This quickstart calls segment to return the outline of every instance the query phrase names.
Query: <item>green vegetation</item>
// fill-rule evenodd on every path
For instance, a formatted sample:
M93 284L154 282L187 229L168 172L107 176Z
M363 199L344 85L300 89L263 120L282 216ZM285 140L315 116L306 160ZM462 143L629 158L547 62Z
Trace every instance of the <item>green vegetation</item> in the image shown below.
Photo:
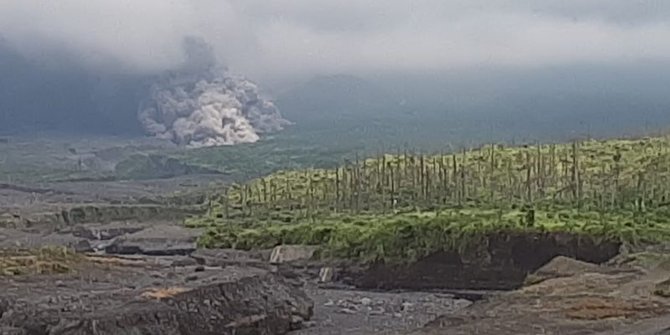
M219 173L215 170L211 170L198 166L194 166L186 164L175 158L154 154L135 154L116 165L115 172L117 176L122 176L126 179L139 179L166 178L190 174L196 174Z
M208 247L248 249L257 248L270 248L279 244L304 244L321 246L321 256L372 261L381 259L393 262L410 261L439 250L464 250L477 243L485 243L488 236L500 234L566 232L597 237L604 239L623 240L633 242L643 241L654 242L670 239L670 212L648 214L644 216L645 224L635 224L639 218L589 212L585 213L568 210L535 212L536 219L533 223L526 221L529 212L518 210L502 211L469 209L465 210L454 209L435 212L378 215L333 216L291 223L260 224L245 228L235 224L213 226L201 239L201 244ZM188 221L192 226L198 222Z
M210 147L180 151L172 156L191 165L198 166L225 174L236 180L240 181L263 176L282 169L298 169L310 167L323 168L337 166L343 158L350 156L350 152L356 152L357 147L348 147L337 149L333 147L323 147L314 144L305 138L294 138L285 133L274 138L264 139L258 143L219 147Z
M633 242L667 240L670 236L670 139L658 137L635 140L590 141L558 145L541 145L506 148L500 145L490 145L453 154L426 155L400 151L370 159L353 159L338 168L282 171L233 187L210 199L207 215L187 220L189 226L209 227L209 232L200 242L206 247L264 248L282 243L321 244L323 255L364 259L407 259L446 249L459 248L486 235L503 231L563 231Z
M25 250L0 250L0 276L12 276L42 274L47 274L66 273L72 271L72 266L78 262L82 261L84 257L66 248L56 247L45 247L45 248Z
M345 158L351 156L353 152L363 152L363 147L352 143L330 143L324 145L323 139L319 139L317 134L312 134L303 130L295 130L290 128L275 136L266 138L256 143L192 149L157 149L124 157L114 170L116 178L133 180L138 179L161 178L198 173L221 174L235 181L243 181L262 176L284 169L298 169L311 167L322 168L335 167Z

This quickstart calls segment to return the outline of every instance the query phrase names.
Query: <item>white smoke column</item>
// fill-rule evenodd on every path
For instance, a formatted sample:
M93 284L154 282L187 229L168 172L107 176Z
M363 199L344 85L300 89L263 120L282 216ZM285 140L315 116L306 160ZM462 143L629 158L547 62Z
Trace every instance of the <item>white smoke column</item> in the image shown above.
M262 98L256 85L248 80L230 75L217 65L210 48L204 42L194 39L186 39L185 46L188 61L180 70L162 78L151 87L149 98L142 105L138 113L138 117L146 132L150 135L189 147L215 146L257 142L262 134L279 131L290 122L283 119L275 105L271 102Z

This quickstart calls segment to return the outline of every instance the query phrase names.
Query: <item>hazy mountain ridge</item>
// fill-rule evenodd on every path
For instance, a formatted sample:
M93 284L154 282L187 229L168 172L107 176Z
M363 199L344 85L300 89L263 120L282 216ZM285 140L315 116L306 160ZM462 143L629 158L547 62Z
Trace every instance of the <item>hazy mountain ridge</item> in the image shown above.
M367 78L351 75L318 76L273 98L282 114L301 131L343 133L352 128L358 129L357 136L375 138L376 133L383 132L390 137L398 138L403 136L433 138L440 141L483 139L490 141L523 137L542 140L556 140L577 136L618 136L670 126L670 97L663 90L670 85L670 75L664 63L649 64L624 67L592 66L568 66L520 71L483 68L448 72L380 75ZM58 131L72 133L141 135L141 127L136 115L142 97L147 91L150 74L114 74L75 67L71 64L58 68L24 58L0 44L0 132Z

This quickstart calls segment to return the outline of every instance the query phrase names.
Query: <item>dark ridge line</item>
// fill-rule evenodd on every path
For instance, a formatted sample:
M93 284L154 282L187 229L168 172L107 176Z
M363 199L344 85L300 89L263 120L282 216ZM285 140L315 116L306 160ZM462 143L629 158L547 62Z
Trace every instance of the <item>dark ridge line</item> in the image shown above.
M0 189L5 189L10 190L27 193L34 193L43 194L52 193L57 194L74 195L77 193L66 191L60 191L53 189L36 188L32 187L5 183L0 183Z

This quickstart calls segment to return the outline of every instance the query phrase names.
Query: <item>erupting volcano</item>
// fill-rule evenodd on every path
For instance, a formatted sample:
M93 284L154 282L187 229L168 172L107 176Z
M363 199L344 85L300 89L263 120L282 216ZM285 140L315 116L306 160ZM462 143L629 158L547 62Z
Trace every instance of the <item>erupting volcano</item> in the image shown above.
M256 142L264 134L278 131L288 124L274 104L262 97L256 84L244 78L232 75L224 68L219 65L209 45L199 39L187 38L184 44L187 57L184 65L179 70L164 74L152 85L148 98L142 103L138 113L139 120L148 134L163 139L167 139L186 147L197 147L227 145Z

